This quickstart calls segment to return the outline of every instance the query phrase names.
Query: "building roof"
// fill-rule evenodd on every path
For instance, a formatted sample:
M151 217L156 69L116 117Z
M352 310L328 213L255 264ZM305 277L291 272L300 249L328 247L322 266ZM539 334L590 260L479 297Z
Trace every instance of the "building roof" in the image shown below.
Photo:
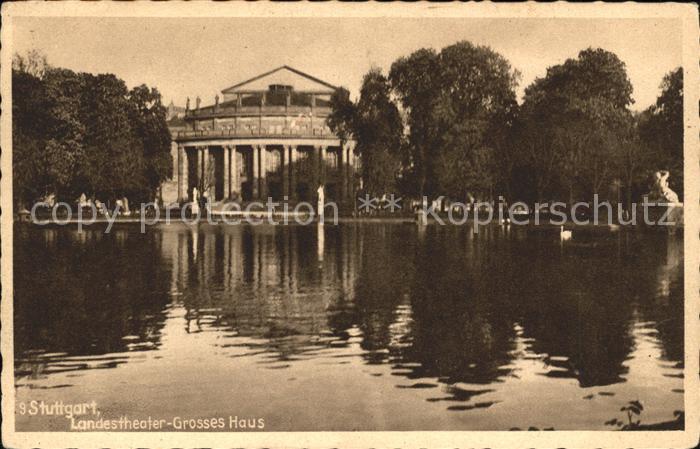
M292 85L296 91L330 94L337 90L338 87L289 66L284 65L222 90L223 94L240 93L245 93L266 91L270 85Z

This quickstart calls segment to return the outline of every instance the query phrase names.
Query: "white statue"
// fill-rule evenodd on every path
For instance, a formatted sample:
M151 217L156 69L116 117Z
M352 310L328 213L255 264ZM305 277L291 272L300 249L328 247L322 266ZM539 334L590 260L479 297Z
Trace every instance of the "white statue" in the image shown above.
M123 197L122 200L124 208L124 210L123 215L127 216L131 215L131 211L129 205L128 199L125 197Z
M95 199L95 206L98 213L105 215L107 212L107 210L105 204L98 199Z
M88 201L85 193L82 193L79 198L78 201L80 209L81 208L90 206L90 204Z
M319 185L318 189L317 190L317 198L318 196L317 205L317 214L322 221L324 213L323 207L324 209L325 200L324 189L323 185Z
M52 208L54 207L56 198L54 193L53 193L46 195L43 200L46 204L47 202L48 207Z
M198 215L199 213L199 193L197 187L194 187L192 193L192 197L193 197L191 213L194 215Z
M655 181L650 193L649 194L649 199L650 201L666 203L679 203L679 196L668 186L668 180L670 173L665 170L657 171L654 175Z

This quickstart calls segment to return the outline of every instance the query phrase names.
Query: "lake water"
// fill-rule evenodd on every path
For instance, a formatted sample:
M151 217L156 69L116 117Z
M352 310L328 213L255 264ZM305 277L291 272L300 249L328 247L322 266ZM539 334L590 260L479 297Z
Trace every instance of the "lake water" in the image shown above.
M73 403L95 401L103 418L211 418L264 419L264 430L401 430L616 429L608 420L629 421L621 407L638 399L645 406L639 417L643 425L674 420L674 412L683 410L683 237L629 232L592 235L575 231L572 239L562 242L558 234L487 226L474 235L469 227L429 226L423 230L412 224L360 223L335 226L155 226L140 234L138 226L118 225L107 235L98 225L80 234L75 228L14 225L14 333L17 406L35 401ZM17 411L17 430L67 430L70 422L63 416L23 414Z

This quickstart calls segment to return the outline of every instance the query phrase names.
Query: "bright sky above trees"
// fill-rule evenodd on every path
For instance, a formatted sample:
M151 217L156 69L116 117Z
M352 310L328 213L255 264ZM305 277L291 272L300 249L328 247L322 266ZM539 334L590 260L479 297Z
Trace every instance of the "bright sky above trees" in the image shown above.
M16 51L23 53L33 48L44 52L52 65L96 73L113 73L125 80L130 87L143 83L158 87L166 104L172 99L183 107L186 97L202 96L203 103L211 102L218 90L285 63L334 84L347 86L353 98L357 96L363 75L373 66L379 66L386 74L393 61L422 47L433 47L437 50L461 40L490 46L510 61L522 74L517 93L520 100L524 89L536 78L545 75L547 67L562 63L587 47L600 47L615 53L625 64L634 89L632 110L643 110L656 101L663 76L681 64L681 27L679 21L672 19L461 19L304 18L300 19L240 18L177 19L165 18L123 18L115 19L79 18L16 18L14 42Z

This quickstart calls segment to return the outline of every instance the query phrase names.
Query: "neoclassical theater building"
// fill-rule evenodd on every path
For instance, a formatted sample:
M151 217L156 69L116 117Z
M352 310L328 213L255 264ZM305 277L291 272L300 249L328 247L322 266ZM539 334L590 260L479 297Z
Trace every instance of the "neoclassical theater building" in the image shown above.
M276 200L313 201L319 186L323 186L326 199L341 202L349 201L359 187L359 160L353 140L341 141L327 126L326 120L330 113L330 99L337 87L291 67L283 66L227 88L217 95L213 104L202 106L198 97L193 105L187 103L181 127L171 129L176 157L177 197L180 202L191 201L194 188L207 193L212 202L231 200L240 201L264 200L270 197Z

